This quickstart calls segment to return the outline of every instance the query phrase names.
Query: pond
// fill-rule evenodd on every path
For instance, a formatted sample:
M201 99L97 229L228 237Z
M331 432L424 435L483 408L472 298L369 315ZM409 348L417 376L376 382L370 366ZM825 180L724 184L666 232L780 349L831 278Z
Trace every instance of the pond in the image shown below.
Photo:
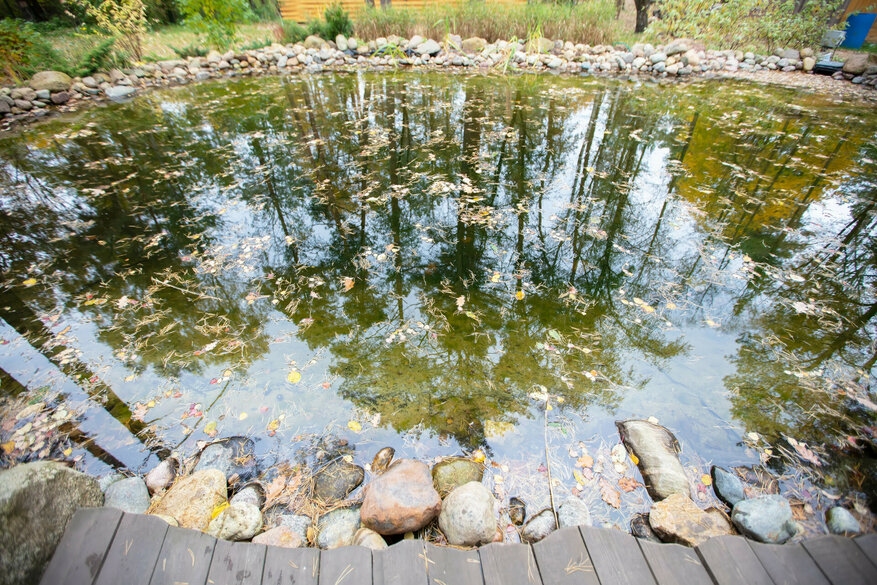
M678 436L692 479L716 465L766 465L806 495L877 494L873 453L875 406L868 384L875 360L877 155L877 112L790 90L727 81L668 86L582 78L360 73L206 83L149 93L134 100L57 118L0 139L3 387L32 370L35 386L74 381L83 404L98 404L139 435L106 436L92 423L97 442L116 456L142 466L155 444L187 454L212 438L249 435L265 463L294 459L322 436L344 438L359 465L389 444L402 456L426 459L462 453L486 456L496 493L545 498L547 447L556 491L601 499L595 480L615 472L608 450L618 442L615 420L654 417ZM647 509L644 489L621 493L629 510ZM600 503L595 522L617 519L620 512ZM104 463L89 455L80 464L99 473ZM588 453L598 464L574 467Z

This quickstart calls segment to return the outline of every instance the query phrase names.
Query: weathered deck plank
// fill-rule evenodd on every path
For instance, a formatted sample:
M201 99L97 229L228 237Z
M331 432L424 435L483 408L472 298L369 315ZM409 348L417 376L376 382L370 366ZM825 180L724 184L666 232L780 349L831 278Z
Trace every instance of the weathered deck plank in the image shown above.
M856 537L854 541L875 566L877 566L877 534L873 533Z
M694 549L676 544L660 544L638 539L639 546L652 571L654 577L659 585L713 585L713 581Z
M483 585L484 581L479 554L475 549L466 551L448 547L437 546L431 543L427 543L425 552L427 560L427 571L429 579L429 585Z
M353 546L347 546L331 550L321 551L320 566L318 581L319 585L372 585L372 550L363 547Z
M125 513L122 518L95 585L117 585L121 583L128 585L148 585L155 566L169 526L165 521L153 516Z
M739 536L719 536L710 539L696 548L713 579L718 585L774 585L773 581L752 550L745 539Z
M803 541L803 546L833 585L872 585L877 582L877 568L867 557L861 548L849 538L838 536L822 536L815 539Z
M385 585L428 585L427 566L423 540L404 540L380 551L373 551L372 555L373 571L373 582Z
M600 585L593 563L578 528L568 527L554 532L543 540L534 544L532 548L542 580L545 585Z
M270 546L267 550L262 578L262 585L317 585L320 565L320 550L311 548L285 548Z
M206 534L193 530L169 526L150 581L150 585L176 585L183 583L190 585L203 585L206 580L216 542L214 538Z
M100 570L122 517L122 511L111 508L79 509L70 521L41 580L41 585L54 585L60 583L72 585L91 585Z
M610 530L581 526L579 530L584 541L589 555L593 563L600 585L624 585L630 583L636 583L640 585L657 585L648 564L632 535L615 530Z
M531 547L523 544L490 544L479 549L479 553L485 585L539 585L543 584Z
M799 544L792 544L778 545L747 541L765 569L776 584L781 585L829 585L829 581L803 547Z
M207 585L262 585L262 576L266 553L265 545L217 540L207 578Z

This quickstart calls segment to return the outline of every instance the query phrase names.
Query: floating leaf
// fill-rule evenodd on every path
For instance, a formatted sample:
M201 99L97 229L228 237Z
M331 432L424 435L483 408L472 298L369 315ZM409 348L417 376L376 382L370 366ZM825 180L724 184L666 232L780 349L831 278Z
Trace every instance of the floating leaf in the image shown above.
M248 418L248 414L245 412L241 412L238 418L238 420L242 421Z
M22 282L23 285L27 287L31 287L37 284L37 280L34 278L28 278Z
M291 383L298 383L302 377L301 373L297 370L291 370L287 376L287 381Z
M796 441L796 440L787 436L787 440L791 446L792 445L802 459L817 466L821 466L822 462L816 454L808 447L806 443Z
M701 481L703 485L708 486L712 484L712 480L710 475L708 474L703 474L701 477Z
M343 290L346 292L350 290L354 287L355 282L353 278L349 277L343 277L342 282Z
M633 478L627 477L623 477L618 480L618 485L624 492L628 493L633 491L642 485Z
M515 297L519 301L524 299L525 295L524 291L522 290L520 290L516 292Z
M63 451L63 455L66 457L68 457L72 454L73 450L73 449L69 447Z
M486 457L484 453L479 449L472 453L472 460L477 463L482 463L485 461Z
M578 467L586 468L590 468L593 466L594 462L593 458L589 455L586 454L580 457L579 457L576 463Z
M231 504L227 501L221 504L213 509L211 515L211 520L216 518L220 514Z
M514 424L509 422L496 421L490 420L485 420L483 424L485 435L489 438L497 438L514 429Z
M210 421L205 425L204 430L205 434L211 437L215 437L217 433L217 423L214 421Z
M637 465L639 464L639 460L637 456L635 454L631 453L630 456L631 461L635 464L633 465Z
M620 492L613 487L606 479L601 479L599 483L602 500L607 504L617 509L620 508L621 503L620 496Z
M274 419L268 423L267 428L270 431L275 431L279 428L280 422L278 419Z
M0 444L0 448L2 448L3 452L8 455L9 454L15 449L16 445L14 441L10 441Z
M354 432L359 432L363 429L360 423L354 420L350 420L347 424L348 428Z
M586 479L580 471L574 469L573 474L575 479L578 484L583 485L587 483Z

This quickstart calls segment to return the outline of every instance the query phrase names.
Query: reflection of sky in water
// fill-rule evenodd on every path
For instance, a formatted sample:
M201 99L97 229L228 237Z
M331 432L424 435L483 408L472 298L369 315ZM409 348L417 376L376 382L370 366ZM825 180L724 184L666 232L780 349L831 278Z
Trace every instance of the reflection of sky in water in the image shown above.
M836 420L829 415L816 423L799 413L771 414L760 404L801 403L785 373L802 365L786 361L773 370L744 361L762 339L776 339L785 359L819 356L872 300L871 216L848 241L850 261L862 266L834 290L828 268L812 260L849 234L845 229L871 201L850 194L874 178L874 116L824 104L819 98L735 85L723 95L709 85L680 88L637 87L570 80L507 79L499 92L491 79L423 76L408 84L398 78L363 75L293 81L284 87L277 79L235 82L237 91L211 83L163 92L31 128L19 138L0 140L9 223L3 227L9 302L29 308L3 312L18 332L33 331L32 318L64 311L50 333L70 325L62 341L82 353L77 359L131 407L156 401L143 418L166 444L192 450L208 420L218 423L219 436L252 435L262 455L288 457L305 434L334 432L356 443L359 463L388 443L403 455L426 457L482 448L497 461L541 461L544 418L526 394L542 385L566 399L552 415L567 434L551 431L553 449L583 437L616 441L615 419L655 416L682 440L685 462L751 463L759 457L740 443L745 432L789 433L819 445ZM828 360L859 366L869 358L867 323L849 333ZM829 310L813 321L789 311L792 300L812 300ZM513 430L496 437L485 426L512 422ZM181 418L193 403L202 405L204 419ZM820 112L818 117L785 105L791 99ZM32 289L15 285L33 274L41 283ZM268 436L267 425L282 417L276 436ZM302 373L300 382L286 381L291 369ZM107 302L86 306L87 293ZM363 425L361 434L348 429L350 419ZM354 278L353 290L343 291L343 278ZM443 181L450 190L429 191Z

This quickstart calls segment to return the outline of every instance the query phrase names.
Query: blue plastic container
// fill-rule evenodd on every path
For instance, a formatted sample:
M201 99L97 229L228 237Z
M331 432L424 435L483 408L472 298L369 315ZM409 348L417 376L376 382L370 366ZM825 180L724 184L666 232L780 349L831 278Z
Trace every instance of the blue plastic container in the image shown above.
M860 49L864 43L873 24L877 15L874 13L859 13L848 16L847 21L846 36L844 41L841 45L841 47L853 49Z

